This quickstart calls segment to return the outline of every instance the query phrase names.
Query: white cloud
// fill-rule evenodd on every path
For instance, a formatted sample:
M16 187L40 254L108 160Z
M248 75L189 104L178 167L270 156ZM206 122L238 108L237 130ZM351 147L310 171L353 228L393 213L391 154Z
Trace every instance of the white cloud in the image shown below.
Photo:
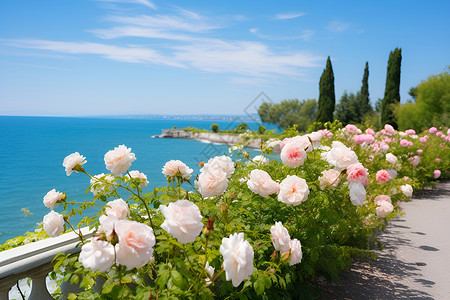
M350 27L350 24L348 23L343 22L339 21L331 21L326 28L331 32L342 32L346 30Z
M87 30L96 36L103 39L112 39L126 37L140 37L145 38L166 39L171 40L186 41L194 39L190 36L182 34L177 34L169 32L159 29L145 27L133 26L119 26L107 29L103 29Z
M178 16L160 15L151 16L147 15L142 15L133 17L117 16L109 16L106 18L110 21L123 24L135 25L145 27L149 27L167 30L178 30L190 32L202 32L214 29L220 28L220 26L208 24L202 21L196 22L191 21L193 20L187 20L183 18Z
M157 9L156 5L151 2L147 0L98 0L96 1L107 2L124 3L131 3L143 5L150 8L155 10Z
M250 28L249 30L250 32L255 34L256 32L257 34L258 30L257 28Z
M271 40L300 40L309 41L311 37L315 34L315 31L307 29L302 31L300 34L291 36L271 35L263 34L256 28L251 28L249 31L254 34L258 37L262 39Z
M303 12L293 12L289 13L284 13L275 15L275 19L280 20L284 20L297 18L305 15L305 13Z

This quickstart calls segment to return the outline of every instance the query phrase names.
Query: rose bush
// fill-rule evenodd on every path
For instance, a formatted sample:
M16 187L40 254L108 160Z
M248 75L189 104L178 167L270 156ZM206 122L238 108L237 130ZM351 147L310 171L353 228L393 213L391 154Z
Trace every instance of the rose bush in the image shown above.
M61 278L79 285L84 291L76 296L81 299L218 298L279 298L303 295L306 286L320 276L335 278L342 269L349 265L353 255L373 256L371 249L378 246L375 233L384 227L388 220L398 214L398 200L409 200L413 192L436 179L438 169L440 178L449 178L449 134L447 130L419 133L395 131L389 124L380 132L354 126L343 128L339 123L327 124L327 129L300 136L296 130L286 130L285 139L262 144L262 153L255 162L241 146L231 148L232 157L222 156L211 158L194 177L193 170L177 159L167 162L162 171L169 184L146 191L147 177L139 171L128 171L136 157L126 145L119 146L105 154L105 167L112 173L93 176L85 169L86 159L78 153L71 154L63 161L68 176L74 171L86 174L94 196L92 200L79 203L54 191L46 195L45 205L52 209L61 209L62 213L50 212L44 219L44 228L51 237L64 231L64 224L78 232L71 223L72 216L97 208L96 214L86 215L76 227L89 226L95 233L93 238L85 240L81 235L82 253L58 256L54 272L63 272ZM281 158L271 154L274 149L267 144L281 145ZM98 291L97 278L103 283Z

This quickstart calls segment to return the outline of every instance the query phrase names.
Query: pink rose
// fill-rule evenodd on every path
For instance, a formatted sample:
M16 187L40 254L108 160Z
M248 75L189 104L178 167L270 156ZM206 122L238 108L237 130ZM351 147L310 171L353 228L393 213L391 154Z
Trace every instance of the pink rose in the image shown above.
M341 173L333 169L331 169L329 170L323 171L322 174L324 176L319 177L319 184L321 189L323 190L328 187L337 187L340 181L339 176L340 174Z
M125 177L130 178L131 175L131 178L136 179L138 178L140 183L139 182L139 187L147 187L147 185L149 182L147 180L147 176L143 173L140 172L136 170L134 170L129 172L129 173L130 174Z
M115 231L118 237L119 242L115 245L116 251L116 260L117 264L125 266L129 270L133 268L139 268L145 265L150 259L153 253L153 246L155 245L156 241L152 228L144 224L133 221L122 220L115 223Z
M436 136L441 137L445 136L444 135L441 131L438 131L436 134Z
M306 153L302 145L298 143L289 143L282 148L280 156L281 159L284 164L292 168L295 168L303 164L306 157Z
M379 196L375 197L374 202L376 206L377 204L377 206L381 204L381 202L386 201L390 203L391 203L391 198L389 196L385 195L377 195Z
M405 139L403 139L400 141L400 145L403 147L405 147L409 146L409 141Z
M197 205L187 200L178 200L177 202L171 203L167 206L163 205L160 206L160 210L164 216L165 220L160 227L176 238L179 243L184 244L195 241L194 240L200 233L203 228L202 216Z
M45 232L51 237L55 237L59 235L64 229L64 219L62 215L52 210L51 212L44 216L43 221L43 227Z
M436 179L440 177L441 175L441 171L439 170L435 170L433 173L434 178Z
M200 174L196 183L199 189L199 191L203 197L209 197L223 194L228 186L227 174L221 169L208 169L207 171Z
M361 144L365 142L365 140L364 135L355 135L354 134L353 139L357 144Z
M376 180L380 181L381 182L387 182L390 178L390 174L385 170L379 170L376 174Z
M105 214L108 216L117 218L119 220L123 220L127 218L129 214L129 210L128 205L123 199L119 198L119 199L114 200L107 203L105 211Z
M353 124L349 124L345 126L345 129L349 132L355 133L356 132L358 128L354 125Z
M429 130L429 132L433 134L437 132L437 128L435 127L431 127Z
M386 132L386 134L391 135L395 134L395 130L394 129L391 125L387 124L384 127L384 128Z
M440 158L436 158L435 160L436 162L440 162L442 160Z
M52 189L44 196L43 201L44 205L52 210L53 210L56 204L56 203L61 201L64 193L58 192L54 189Z
M394 155L391 153L387 153L386 156L386 161L387 161L391 164L395 164L398 160L398 158Z
M407 129L409 130L405 130L405 133L409 135L415 135L416 134L415 130L411 129Z
M365 142L369 144L373 143L375 140L374 136L369 134L363 134L362 136L364 140L364 142Z
M167 177L171 177L180 176L184 179L189 179L193 170L194 169L191 169L182 162L179 160L171 160L167 162L166 163L162 169L162 174L166 176Z
M65 158L62 165L65 167L66 174L67 176L71 175L73 171L79 172L75 170L75 167L80 166L80 167L87 162L85 159L85 157L81 155L77 152L75 152L65 157Z
M347 180L351 182L359 183L363 183L367 177L368 175L368 171L362 164L358 162L351 165L347 168Z
M422 143L426 143L427 142L427 138L423 137L422 137L418 140Z
M370 128L366 129L365 133L366 131L366 135L367 134L374 136L375 134L374 130Z
M290 248L291 252L289 264L291 266L300 263L302 259L302 253L301 244L299 240L298 239L294 239L290 241Z
M376 209L376 213L379 218L384 218L393 212L394 207L393 206L390 202L384 201L382 201L378 207Z
M385 152L390 148L388 144L384 142L381 142L380 145L380 149Z
M262 170L256 169L251 171L250 178L247 182L249 189L255 193L260 195L266 198L271 194L277 193L279 189L279 184L272 180L272 179L268 173Z
M303 202L307 200L309 193L308 185L304 179L300 178L295 175L289 175L281 182L278 196L278 200L288 205L288 206L292 205L296 206Z
M326 139L330 139L333 135L329 130L325 129L317 131L323 135L321 136L328 138Z
M422 149L418 149L417 152L418 154L422 154L423 152L423 150Z
M131 153L131 148L127 148L124 144L119 146L114 148L114 149L107 152L104 157L106 168L116 175L120 175L125 172L130 168L132 162L136 160L134 153Z
M282 224L281 222L275 222L275 225L272 226L270 230L271 234L271 239L273 243L275 249L280 252L283 253L289 250L290 248L290 236L287 230Z

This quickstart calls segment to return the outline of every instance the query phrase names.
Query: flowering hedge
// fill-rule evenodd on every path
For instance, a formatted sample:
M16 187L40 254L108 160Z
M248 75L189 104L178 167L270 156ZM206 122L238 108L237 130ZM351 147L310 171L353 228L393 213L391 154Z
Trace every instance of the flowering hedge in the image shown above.
M62 162L69 177L73 172L86 174L91 181L87 191L93 194L93 199L79 204L64 193L51 190L44 198L44 204L52 211L44 217L44 230L51 236L56 236L69 227L78 232L70 222L72 217L89 209L98 211L94 217L84 216L77 227L90 226L95 232L94 237L87 239L80 235L82 247L80 254L60 255L55 260L55 272L63 275L63 280L80 286L85 292L69 295L69 299L77 299L224 298L245 299L260 296L268 298L288 298L305 294L305 286L319 274L334 279L340 271L349 265L353 255L374 256L370 250L378 245L375 236L376 231L384 227L387 220L398 215L397 201L410 199L412 192L438 177L448 177L450 131L443 133L434 127L419 135L412 130L397 132L389 125L379 132L368 129L363 132L352 124L340 129L339 123L327 124L328 129L297 136L291 129L291 136L283 140L269 140L261 146L262 154L253 158L239 147L234 147L233 158L224 155L212 158L201 167L200 174L194 175L193 170L177 159L163 165L161 176L166 176L168 185L146 192L147 177L139 171L129 171L136 156L124 144L106 152L104 159L108 174L90 175L86 169L86 158L76 152L68 156ZM271 157L273 147L281 147L280 160ZM53 210L63 208L61 214Z

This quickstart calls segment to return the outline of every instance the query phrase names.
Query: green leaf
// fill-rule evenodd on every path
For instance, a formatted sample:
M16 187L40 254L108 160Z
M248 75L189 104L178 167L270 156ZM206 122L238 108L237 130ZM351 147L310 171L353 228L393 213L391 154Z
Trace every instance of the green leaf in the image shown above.
M103 294L107 294L111 293L112 289L114 288L115 284L116 283L112 282L111 283L105 286L103 286L102 292Z
M73 300L77 299L77 295L73 293L69 293L67 297L68 300Z
M173 284L183 290L188 288L188 284L187 280L176 270L174 268L171 272L171 276Z

